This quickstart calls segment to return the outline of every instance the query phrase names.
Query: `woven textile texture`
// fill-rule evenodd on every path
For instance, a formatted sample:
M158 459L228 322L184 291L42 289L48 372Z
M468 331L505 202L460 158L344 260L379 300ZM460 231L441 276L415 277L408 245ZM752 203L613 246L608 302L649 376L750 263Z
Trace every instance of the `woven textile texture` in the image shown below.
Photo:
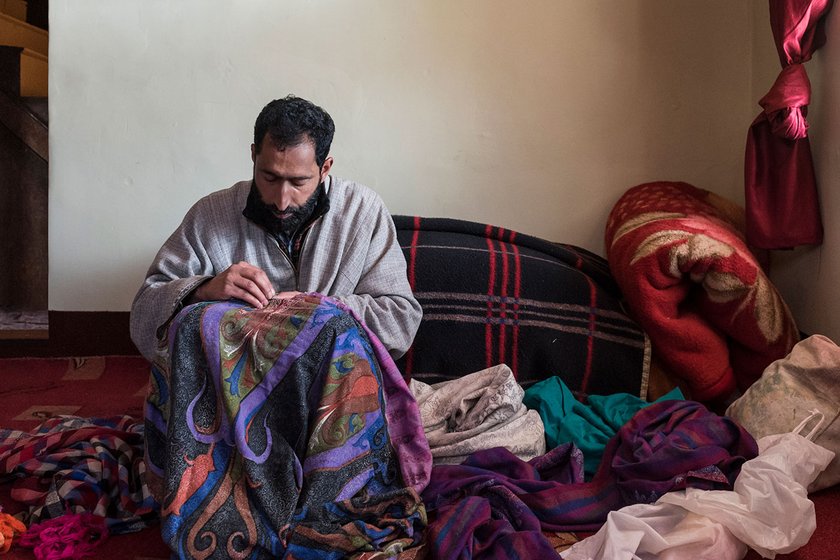
M646 395L649 358L647 339L641 328L625 313L619 291L604 259L579 247L555 243L489 225L453 219L394 216L398 237L406 257L410 284L425 313L412 347L397 363L407 376L431 384L452 379L504 363L523 387L556 374L573 390L593 394L624 392L641 396Z

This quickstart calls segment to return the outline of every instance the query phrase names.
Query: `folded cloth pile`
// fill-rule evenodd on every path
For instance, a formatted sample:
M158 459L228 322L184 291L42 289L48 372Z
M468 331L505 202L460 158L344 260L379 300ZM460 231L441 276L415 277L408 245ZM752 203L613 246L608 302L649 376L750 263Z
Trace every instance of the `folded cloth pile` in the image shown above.
M509 366L502 364L458 378L430 385L411 379L410 388L418 403L425 433L429 443L435 464L461 463L472 452L495 447L504 447L521 459L526 461L544 453L546 448L543 423L537 411L527 409L523 403L524 389L517 383Z
M611 395L581 395L580 399L575 396L561 378L554 376L533 385L526 390L522 401L530 409L537 410L544 423L545 429L546 446L550 449L570 441L584 453L585 476L589 479L595 474L601 462L604 450L609 441L634 414L651 403L626 393L619 393ZM683 399L680 389L676 388L655 401Z
M691 487L705 489L730 489L744 461L755 457L758 451L755 440L730 419L713 414L700 404L692 401L671 400L653 404L639 411L608 443L600 469L591 482L583 482L583 459L580 451L571 444L565 444L525 463L501 447L474 453L459 465L435 465L429 485L422 494L430 519L425 544L434 558L460 558L467 550L476 558L557 557L542 531L597 530L606 519L609 512L633 503L652 503L667 492Z

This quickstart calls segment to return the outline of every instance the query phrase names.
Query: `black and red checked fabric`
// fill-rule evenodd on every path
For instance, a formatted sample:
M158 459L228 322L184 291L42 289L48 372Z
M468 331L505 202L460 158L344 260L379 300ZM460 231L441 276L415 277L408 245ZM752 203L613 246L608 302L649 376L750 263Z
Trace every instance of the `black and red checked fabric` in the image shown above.
M642 396L646 394L650 349L643 331L623 310L620 292L611 275L605 259L577 246L556 243L490 225L449 218L432 218L396 215L397 236L406 258L408 279L425 313L412 347L397 363L406 376L429 384L452 379L501 363L507 364L523 387L552 376L558 376L574 391L589 394L611 394L621 392Z

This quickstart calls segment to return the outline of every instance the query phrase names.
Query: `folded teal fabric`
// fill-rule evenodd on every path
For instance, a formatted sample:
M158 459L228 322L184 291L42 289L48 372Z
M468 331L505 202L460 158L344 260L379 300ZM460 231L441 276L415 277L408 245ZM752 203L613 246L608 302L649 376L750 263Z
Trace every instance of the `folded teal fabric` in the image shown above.
M545 426L546 448L549 450L569 442L574 443L584 454L584 474L587 481L593 476L600 463L606 444L635 413L653 403L627 393L620 393L609 395L588 395L583 402L579 401L561 378L554 376L533 385L526 390L523 401L526 407L536 410L540 415ZM678 387L653 402L672 400L684 400L684 396Z

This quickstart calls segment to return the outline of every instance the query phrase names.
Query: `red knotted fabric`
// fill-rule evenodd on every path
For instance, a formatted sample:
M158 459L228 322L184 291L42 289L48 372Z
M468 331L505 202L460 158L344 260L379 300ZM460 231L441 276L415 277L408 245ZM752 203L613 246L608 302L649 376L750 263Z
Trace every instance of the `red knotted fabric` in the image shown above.
M748 135L745 162L745 198L747 241L753 247L765 249L781 249L822 243L823 234L814 169L807 129L807 107L810 101L810 83L803 64L825 43L825 16L830 10L834 0L769 0L771 27L783 69L770 90L759 102L763 110L751 125Z

